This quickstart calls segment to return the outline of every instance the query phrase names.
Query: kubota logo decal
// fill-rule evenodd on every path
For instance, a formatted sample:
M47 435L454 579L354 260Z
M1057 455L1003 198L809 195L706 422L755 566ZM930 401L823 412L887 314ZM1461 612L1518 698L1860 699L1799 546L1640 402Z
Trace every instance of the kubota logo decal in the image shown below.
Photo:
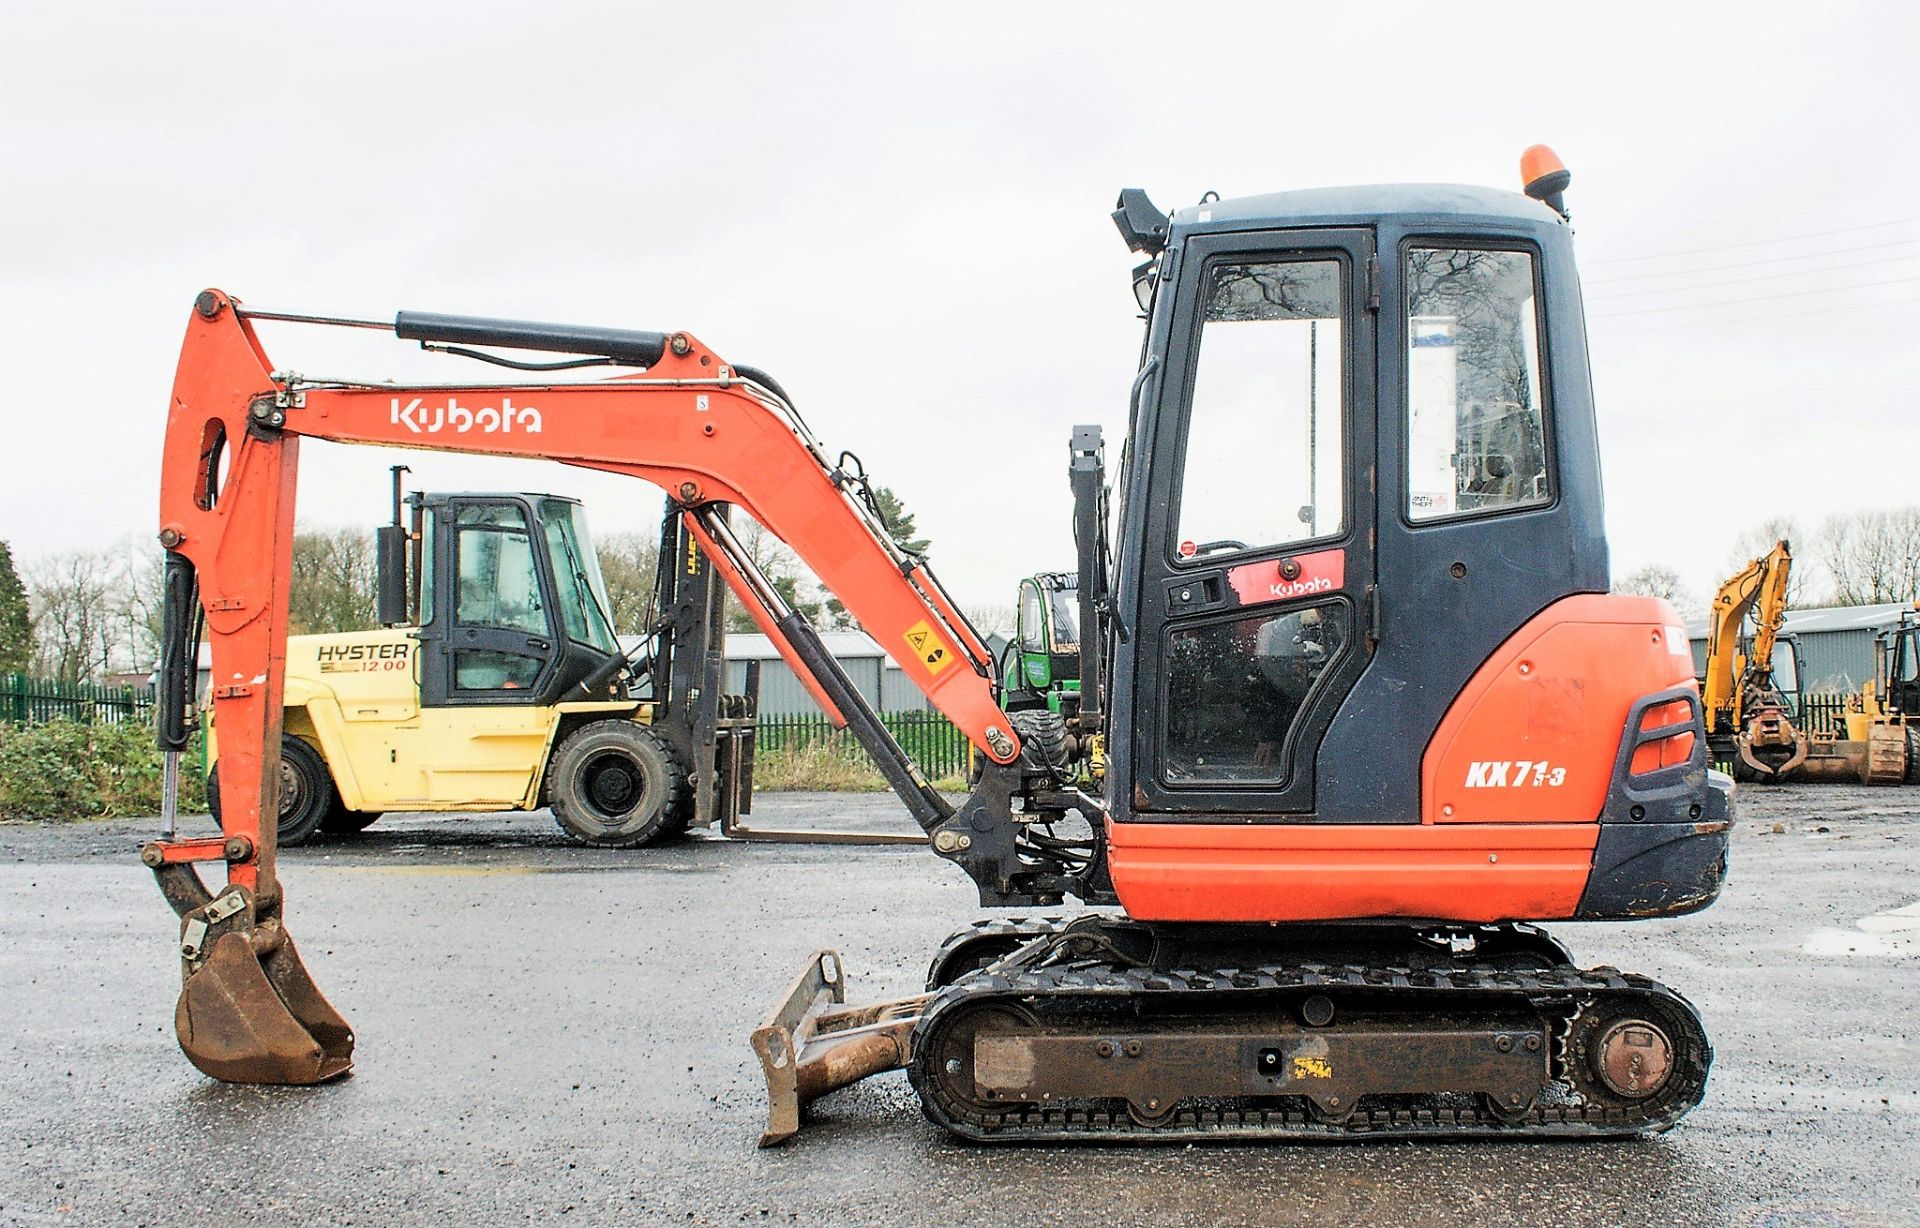
M1236 566L1228 570L1228 580L1242 606L1286 600L1334 591L1344 585L1344 550L1335 549Z
M1470 788L1529 787L1558 787L1564 784L1567 773L1565 767L1556 767L1548 761L1474 761L1469 764L1464 786Z
M391 400L391 425L406 427L415 434L434 434L448 431L461 434L477 431L483 433L511 433L516 429L528 434L542 431L542 412L532 405L515 407L509 398L504 398L499 406L482 406L475 408L460 405L457 398L451 398L443 405L427 406L422 397L415 397L404 404L397 396Z

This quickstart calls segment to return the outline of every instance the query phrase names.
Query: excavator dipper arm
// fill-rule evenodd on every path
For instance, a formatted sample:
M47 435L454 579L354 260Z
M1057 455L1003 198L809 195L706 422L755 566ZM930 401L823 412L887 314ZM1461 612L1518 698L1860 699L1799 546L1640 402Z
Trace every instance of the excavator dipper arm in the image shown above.
M298 450L301 438L549 460L641 478L670 493L734 592L835 719L859 735L940 853L960 863L983 885L1008 871L968 863L972 837L934 830L961 820L906 757L802 620L758 571L716 510L737 505L795 551L983 755L995 780L1017 771L1021 742L996 699L991 654L920 559L901 550L857 492L859 481L834 467L769 379L731 366L690 336L403 313L394 325L250 311L218 290L196 299L175 381L164 446L159 537L168 552L170 684L160 739L174 761L185 742L190 625L200 616L212 651L211 701L221 732L222 838L163 839L141 852L181 917L185 986L176 1017L182 1046L202 1071L230 1081L304 1083L335 1077L351 1066L352 1032L314 987L283 928L275 855L280 739ZM406 386L362 380L308 379L274 368L249 321L253 317L390 329L431 348L479 344L583 354L649 370L594 382ZM224 861L229 885L215 895L200 882L194 862Z

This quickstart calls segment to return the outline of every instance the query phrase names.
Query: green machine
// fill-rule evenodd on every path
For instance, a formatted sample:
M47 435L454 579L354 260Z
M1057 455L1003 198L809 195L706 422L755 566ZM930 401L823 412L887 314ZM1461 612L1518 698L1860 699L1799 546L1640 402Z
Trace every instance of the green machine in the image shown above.
M1068 719L1078 712L1081 686L1078 585L1075 574L1067 572L1041 572L1020 581L1015 637L1002 655L1002 675L1007 711L1046 709Z

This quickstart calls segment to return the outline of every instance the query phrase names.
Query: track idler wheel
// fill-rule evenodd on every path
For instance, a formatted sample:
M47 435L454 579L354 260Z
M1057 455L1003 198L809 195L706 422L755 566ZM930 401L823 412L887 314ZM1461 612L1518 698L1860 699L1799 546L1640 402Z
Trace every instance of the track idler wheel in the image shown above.
M271 915L261 916L253 893L236 883L202 904L182 911L181 946L184 979L175 1014L176 1033L182 1050L197 1069L221 1081L252 1084L311 1085L337 1078L352 1069L353 1030L319 991L279 919L277 903ZM169 899L177 899L177 885L165 882L168 872L193 873L182 865L160 869Z
M1621 1019L1602 1028L1588 1052L1593 1073L1608 1090L1626 1100L1642 1100L1655 1095L1665 1087L1674 1067L1673 1043L1657 1024L1642 1019Z

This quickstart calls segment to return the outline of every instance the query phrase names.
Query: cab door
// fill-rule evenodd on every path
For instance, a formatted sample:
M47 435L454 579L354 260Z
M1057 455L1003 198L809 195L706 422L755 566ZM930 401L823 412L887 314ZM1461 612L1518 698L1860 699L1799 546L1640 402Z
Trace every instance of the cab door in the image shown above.
M430 565L432 599L421 629L421 714L408 745L397 750L395 761L423 804L433 808L508 806L528 803L551 734L554 712L538 702L560 656L542 538L526 501L510 497L451 496L436 507Z
M534 533L527 507L518 499L453 497L440 513L433 563L436 598L431 620L423 628L423 703L428 706L531 705L555 659L556 634L542 573L542 539Z
M1374 500L1377 268L1369 230L1324 230L1206 235L1186 243L1177 277L1158 411L1151 419L1134 670L1131 810L1142 817L1207 819L1300 816L1315 810L1315 756L1326 728L1371 654Z

